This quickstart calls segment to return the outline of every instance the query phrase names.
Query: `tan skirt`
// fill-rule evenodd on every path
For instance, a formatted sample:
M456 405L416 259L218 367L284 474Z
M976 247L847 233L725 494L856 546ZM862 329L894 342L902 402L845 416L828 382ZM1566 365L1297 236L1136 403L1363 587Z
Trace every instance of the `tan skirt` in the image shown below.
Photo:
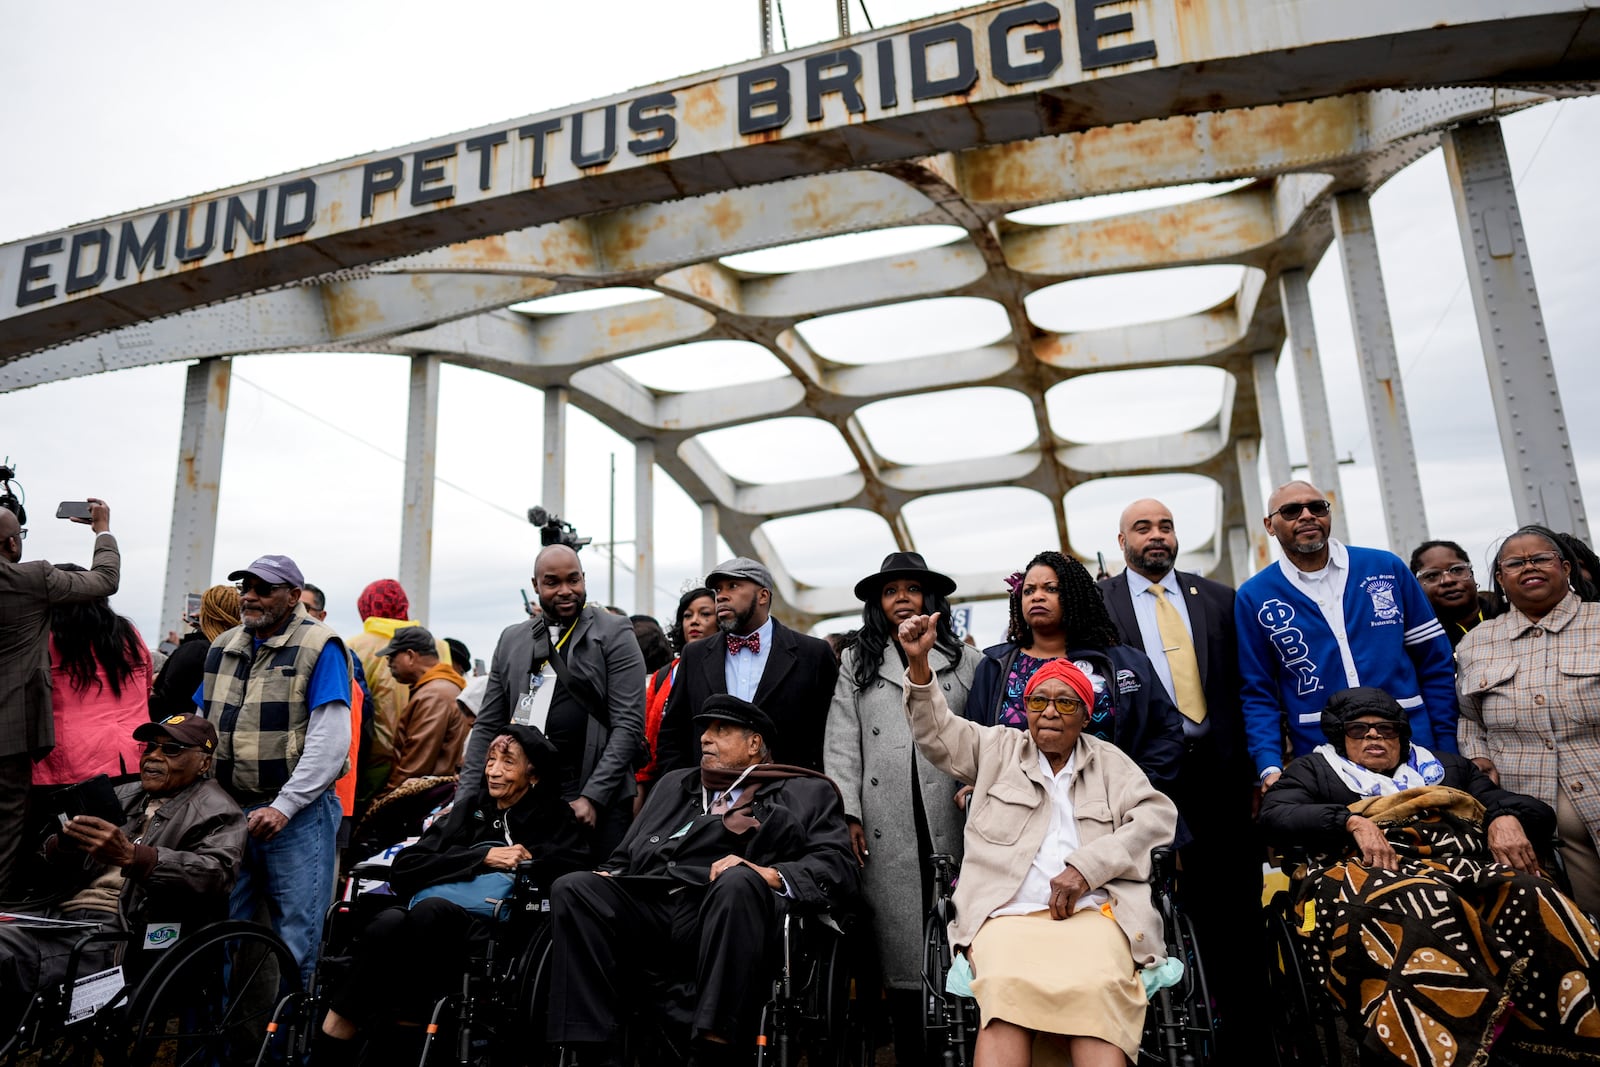
M981 925L968 952L974 975L972 985L984 1025L997 1018L1042 1034L1097 1037L1118 1046L1131 1059L1137 1059L1147 1005L1124 932L1112 919L1095 909L1081 909L1063 922L1052 920L1048 912L990 918Z

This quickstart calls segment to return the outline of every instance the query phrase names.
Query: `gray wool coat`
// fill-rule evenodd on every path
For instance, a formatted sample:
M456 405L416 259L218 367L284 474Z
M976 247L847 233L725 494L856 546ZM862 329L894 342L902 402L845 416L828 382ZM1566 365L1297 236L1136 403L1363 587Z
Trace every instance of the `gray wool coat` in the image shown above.
M913 759L934 851L962 858L963 818L953 799L960 784L933 767L915 748L902 706L903 666L892 645L886 649L876 677L865 691L855 684L855 647L845 651L826 726L824 742L824 770L842 792L846 815L860 821L866 833L868 854L863 872L863 892L872 909L884 984L891 989L921 988L922 940L927 901L923 900L913 809L911 768ZM950 707L961 713L982 653L964 644L956 665L937 649L930 654L930 663Z

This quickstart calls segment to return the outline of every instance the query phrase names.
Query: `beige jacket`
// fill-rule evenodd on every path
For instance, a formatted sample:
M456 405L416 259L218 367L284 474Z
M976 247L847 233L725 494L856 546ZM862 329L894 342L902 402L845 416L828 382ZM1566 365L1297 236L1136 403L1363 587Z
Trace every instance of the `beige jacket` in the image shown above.
M1038 752L1029 734L1009 726L982 726L951 713L939 685L916 685L905 678L905 707L914 739L925 758L942 771L974 787L964 835L965 854L954 899L957 915L949 930L953 947L966 948L988 916L1014 896L1042 843L1049 824L1048 792L1038 765ZM1134 761L1112 745L1085 734L1078 739L1070 791L1081 847L1068 858L1092 888L1107 891L1114 917L1128 939L1134 962L1141 967L1160 962L1165 957L1163 929L1148 886L1151 850L1173 842L1178 814L1172 802L1153 787Z

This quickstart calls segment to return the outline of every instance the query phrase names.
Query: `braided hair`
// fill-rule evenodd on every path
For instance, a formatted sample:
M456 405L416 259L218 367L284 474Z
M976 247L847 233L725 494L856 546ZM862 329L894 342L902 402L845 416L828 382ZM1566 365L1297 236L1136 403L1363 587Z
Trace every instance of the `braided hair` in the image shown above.
M1571 533L1557 533L1556 537L1566 551L1573 564L1571 583L1581 600L1588 602L1600 601L1600 559L1589 545ZM1589 575L1588 580L1584 576L1585 572Z
M1067 636L1069 647L1107 648L1120 643L1116 630L1093 578L1081 562L1058 551L1046 550L1032 558L1022 572L1024 576L1037 565L1049 566L1056 574L1062 611L1063 630ZM1022 582L1009 597L1010 620L1007 639L1022 648L1033 645L1033 633L1022 612Z
M1581 599L1587 599L1584 595L1585 590L1593 591L1582 579L1579 561L1571 546L1564 541L1562 536L1545 526L1537 524L1529 524L1521 527L1505 537L1494 553L1492 563L1492 585L1494 593L1500 598L1502 604L1507 603L1500 575L1500 560L1505 551L1505 546L1513 539L1524 536L1536 536L1548 542L1553 550L1570 565L1569 582L1572 590L1578 593Z
M866 689L871 683L887 650L893 643L897 628L882 609L881 585L863 604L863 623L850 647L854 649L854 679L857 689ZM962 642L956 636L950 621L951 607L947 597L923 587L923 614L937 614L935 646L953 662L959 660Z

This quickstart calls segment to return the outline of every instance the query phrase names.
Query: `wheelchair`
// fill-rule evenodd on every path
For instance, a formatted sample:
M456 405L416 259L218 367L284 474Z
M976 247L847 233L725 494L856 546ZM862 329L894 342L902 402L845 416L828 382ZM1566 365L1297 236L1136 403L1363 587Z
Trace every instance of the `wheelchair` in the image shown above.
M1163 923L1167 955L1183 962L1185 975L1175 987L1158 990L1150 1000L1138 1060L1139 1067L1208 1067L1216 1056L1216 1025L1199 948L1190 920L1176 906L1173 890L1174 854L1170 849L1153 850L1150 881L1153 899ZM953 895L958 866L950 855L933 856L934 894L925 924L923 1014L927 1049L938 1051L940 1067L971 1067L976 1040L981 1021L976 1001L946 992L944 983L953 961L947 926L955 916Z
M544 1006L548 1000L550 952L549 905L534 862L518 865L510 897L498 903L488 938L469 961L455 989L438 996L422 1017L382 1023L368 1032L394 1041L397 1048L384 1050L383 1062L414 1062L421 1066L453 1064L463 1067L516 1063L538 1067L547 1062L543 1034ZM346 892L327 911L310 989L292 991L278 1001L259 1041L255 1067L303 1062L319 1030L333 989L344 979L354 953L360 951L361 931L376 913L404 901L388 893L356 892L360 883L386 880L388 867L378 864L358 864L349 871Z
M1265 907L1267 984L1270 1000L1268 1017L1274 1020L1271 1045L1276 1067L1343 1067L1360 1063L1360 1038L1341 1015L1314 968L1294 907L1310 857L1306 849L1276 848L1276 865L1289 880L1289 888L1276 890ZM1545 871L1560 890L1570 896L1571 887L1558 842L1553 841L1538 850Z
M15 1027L0 1042L0 1065L27 1060L43 1063L170 1064L179 1067L250 1064L254 1056L255 1036L284 992L299 987L299 970L287 946L267 926L227 919L201 927L161 949L146 947L143 932L100 930L88 932L72 947L64 980L35 992ZM80 980L92 977L80 973L85 951L96 945L117 945L124 984L99 1007L87 1012L74 1003Z

